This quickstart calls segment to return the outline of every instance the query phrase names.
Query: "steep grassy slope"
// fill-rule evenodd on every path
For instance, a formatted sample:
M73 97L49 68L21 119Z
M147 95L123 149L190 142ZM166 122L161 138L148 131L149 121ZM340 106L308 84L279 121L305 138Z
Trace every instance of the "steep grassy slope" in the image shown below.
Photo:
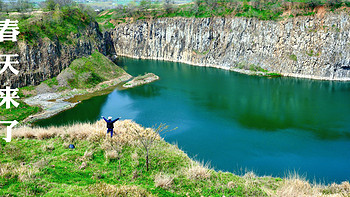
M294 196L316 195L320 196L328 194L349 195L350 187L348 182L339 185L325 186L312 186L308 183L299 179L284 179L269 177L257 177L251 172L242 177L229 173L214 171L192 160L174 145L170 145L156 135L156 140L150 152L150 171L145 170L145 153L140 143L140 139L146 139L155 134L152 130L144 128L130 121L126 120L116 122L116 134L111 141L109 136L105 137L105 124L103 120L93 124L80 124L57 128L53 127L45 129L38 128L34 129L26 127L14 129L14 140L10 143L1 142L0 167L0 196L31 196L36 195L51 196L181 196ZM68 144L74 144L76 149L69 149Z

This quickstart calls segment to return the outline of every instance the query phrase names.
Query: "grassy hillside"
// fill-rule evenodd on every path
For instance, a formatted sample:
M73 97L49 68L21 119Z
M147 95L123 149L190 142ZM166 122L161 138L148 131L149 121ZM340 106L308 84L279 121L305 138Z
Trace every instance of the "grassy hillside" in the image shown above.
M38 87L31 86L20 88L18 94L22 99L31 96L35 95L37 92L37 88L43 93L50 92L56 92L73 89L82 89L84 90L95 87L99 83L117 78L126 73L123 69L119 67L106 57L102 54L96 51L92 55L74 60L68 68L61 72L58 76L48 80L42 82ZM23 120L30 115L34 114L42 110L37 106L30 106L21 100L15 100L21 104L17 108L13 106L9 109L5 109L5 105L0 106L0 120L15 120L19 121ZM104 88L106 88L109 86L105 83Z
M106 57L102 54L96 51L90 56L81 58L74 60L68 68L62 72L63 73L57 77L59 77L66 72L73 72L74 76L68 79L68 85L72 88L80 88L84 89L93 87L102 82L116 78L126 73L123 69L119 67Z
M350 192L350 185L347 181L339 185L334 184L329 186L312 185L297 178L284 179L269 177L256 177L251 171L242 176L238 176L231 173L214 171L192 160L182 151L177 146L168 144L150 129L144 128L128 120L116 122L116 134L112 139L105 136L105 122L101 121L91 124L77 124L72 126L44 128L32 128L24 127L15 129L13 134L14 140L10 143L1 142L0 167L0 196L130 196L277 196L325 196L329 194L348 196ZM155 135L154 145L150 150L150 167L148 172L145 166L145 150L141 144L142 140L148 139ZM69 144L74 144L76 149L68 149Z

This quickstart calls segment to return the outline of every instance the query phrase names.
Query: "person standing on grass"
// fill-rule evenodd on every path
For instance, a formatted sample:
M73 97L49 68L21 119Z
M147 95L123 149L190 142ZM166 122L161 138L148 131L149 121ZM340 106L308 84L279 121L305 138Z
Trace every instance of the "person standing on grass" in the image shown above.
M106 121L107 125L107 131L106 136L110 131L111 135L111 139L113 135L114 122L115 122L120 119L120 117L114 120L113 121L111 116L107 117L109 118L107 120L104 116L100 116Z

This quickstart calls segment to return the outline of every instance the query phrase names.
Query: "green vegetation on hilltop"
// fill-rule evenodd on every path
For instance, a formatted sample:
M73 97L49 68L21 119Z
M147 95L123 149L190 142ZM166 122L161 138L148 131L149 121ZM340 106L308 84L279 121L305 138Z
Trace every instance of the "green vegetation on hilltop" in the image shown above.
M10 19L13 21L18 19L18 25L20 34L17 36L17 40L22 41L35 45L38 43L38 40L45 39L49 39L53 41L57 40L61 42L70 44L74 43L76 33L77 34L81 34L83 30L87 28L91 23L95 21L93 14L90 10L81 6L73 5L71 6L61 6L63 7L56 6L56 9L52 11L40 10L33 14L29 13L10 13L0 12L0 20ZM18 46L12 42L0 42L0 48L3 48L8 51Z
M143 0L138 4L132 3L122 6L121 5L114 9L103 12L98 15L97 20L104 28L109 28L113 27L119 23L130 21L130 18L136 19L142 19L166 17L174 17L178 16L183 17L197 17L201 18L206 17L223 16L254 17L263 20L276 20L281 19L284 12L291 12L284 17L290 17L308 15L315 15L314 9L320 6L325 6L326 11L333 11L343 6L350 6L350 2L343 0L268 0L264 1L258 0L195 0L191 3L179 5L171 4L171 1L164 1L162 4L158 3L152 3L148 0Z
M72 62L68 69L69 70L73 71L74 75L73 77L68 79L68 83L71 88L80 88L84 89L93 87L100 83L104 81L110 80L118 77L126 73L123 69L119 67L106 57L102 54L96 51L90 56L77 59Z
M25 20L19 20L19 32L20 30L19 40L23 39L29 42L33 42L40 38L49 38L50 40L54 40L67 41L71 39L73 34L79 33L79 30L86 28L94 19L88 15L78 8L76 7L66 7L52 12L44 13L40 16L25 18Z

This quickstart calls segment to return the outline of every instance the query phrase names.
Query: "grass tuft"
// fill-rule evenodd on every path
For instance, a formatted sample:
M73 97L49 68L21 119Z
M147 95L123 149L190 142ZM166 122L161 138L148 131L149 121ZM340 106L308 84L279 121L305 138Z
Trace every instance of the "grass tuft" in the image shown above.
M195 163L191 163L193 164L188 168L187 173L188 178L193 179L206 179L210 178L211 174L210 170L208 168L208 164L204 165L200 163L196 162Z
M160 187L164 189L169 189L172 185L174 179L175 178L170 175L160 173L156 175L155 180L155 185L156 187Z

